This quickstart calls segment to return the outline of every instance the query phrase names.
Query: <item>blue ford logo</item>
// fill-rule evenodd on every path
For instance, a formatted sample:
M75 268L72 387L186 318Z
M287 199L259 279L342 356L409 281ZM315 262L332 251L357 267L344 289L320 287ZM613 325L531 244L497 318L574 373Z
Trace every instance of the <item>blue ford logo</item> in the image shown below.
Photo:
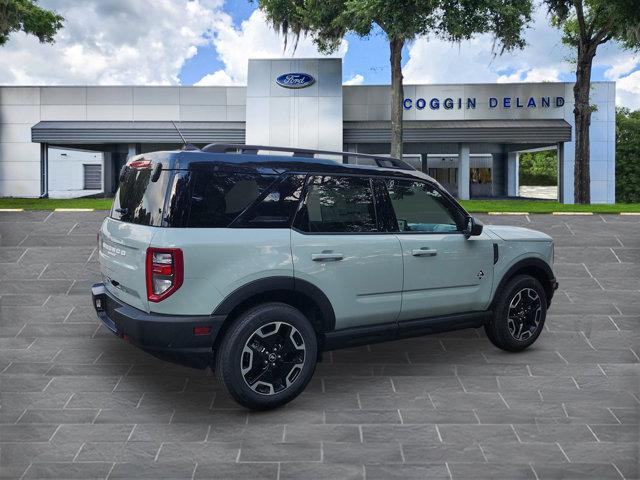
M315 79L311 75L304 73L288 73L281 75L276 78L276 83L281 86L285 88L295 88L293 89L303 88L307 87L315 83Z

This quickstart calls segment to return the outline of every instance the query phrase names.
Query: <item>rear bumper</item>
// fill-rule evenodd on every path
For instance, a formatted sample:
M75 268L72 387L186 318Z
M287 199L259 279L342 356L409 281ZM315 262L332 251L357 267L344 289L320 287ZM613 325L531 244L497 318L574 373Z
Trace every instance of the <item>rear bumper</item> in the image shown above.
M111 330L115 335L160 358L177 363L198 368L205 368L212 363L212 348L216 337L227 315L199 316L178 316L149 313L140 310L123 303L110 294L101 282L92 286L92 298L94 307L98 316L105 326ZM210 327L210 331L205 334L195 335L194 327Z

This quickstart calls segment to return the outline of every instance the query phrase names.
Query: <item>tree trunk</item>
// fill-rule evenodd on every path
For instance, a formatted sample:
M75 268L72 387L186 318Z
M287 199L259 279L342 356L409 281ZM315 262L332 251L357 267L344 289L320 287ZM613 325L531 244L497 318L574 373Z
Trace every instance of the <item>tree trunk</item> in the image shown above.
M575 147L574 178L574 201L578 204L590 204L590 151L589 130L591 115L591 108L589 99L592 63L596 48L580 45L578 49L578 57L576 73L576 81L574 88Z
M391 113L391 156L402 159L403 149L403 128L402 124L404 92L403 89L403 76L401 66L401 58L404 39L390 38L390 45L391 81L392 96Z

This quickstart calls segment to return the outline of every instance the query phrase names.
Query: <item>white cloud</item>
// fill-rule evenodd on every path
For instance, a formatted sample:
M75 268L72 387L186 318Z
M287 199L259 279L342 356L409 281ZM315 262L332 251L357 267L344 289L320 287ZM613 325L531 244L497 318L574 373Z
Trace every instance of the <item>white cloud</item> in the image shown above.
M531 82L555 82L560 81L560 71L555 68L533 68L529 69L522 69L507 75L501 75L496 79L497 83L508 83Z
M205 75L197 84L204 85L246 84L247 78L247 62L249 58L274 58L289 57L300 58L321 56L310 38L302 37L294 51L291 38L287 50L283 52L284 38L275 31L268 23L263 13L256 9L248 19L242 22L239 28L235 27L232 22L223 22L218 25L212 41L221 62L225 65L223 69ZM336 52L330 57L344 57L348 47L348 42L344 39Z
M615 58L614 58L609 68L604 73L605 78L612 80L617 80L622 76L631 72L640 65L640 56L630 53L624 53Z
M618 80L616 84L616 97L617 95L616 103L627 107L633 110L640 109L640 70L637 70L629 75Z
M353 77L343 83L343 85L362 85L364 82L364 76L360 74L355 74Z
M512 82L558 80L560 72L573 70L570 64L567 60L571 53L561 42L561 35L558 30L550 26L545 9L538 9L534 16L534 25L524 33L528 44L524 49L498 55L494 55L492 38L489 34L479 36L459 44L452 44L436 38L419 38L409 48L409 59L403 70L407 83L418 83L503 82L507 81Z
M198 46L208 44L211 33L221 24L231 23L230 17L222 11L223 0L111 0L107 2L100 0L42 0L42 6L58 10L66 18L65 27L57 35L55 45L41 45L36 38L16 32L4 47L0 48L0 84L175 84L179 82L178 75L185 61L196 54Z
M575 55L569 48L562 44L560 32L550 25L545 10L539 7L535 13L532 27L525 32L527 45L524 49L506 53L500 56L494 56L492 50L492 39L490 35L481 35L471 40L456 44L448 43L436 38L419 38L409 46L409 58L403 69L405 83L458 83L497 82L501 83L559 81L564 78L573 77L576 68L571 59ZM598 48L598 52L594 60L594 67L605 67L605 79L617 81L617 104L630 107L638 106L640 102L640 93L638 89L640 56L623 50L612 41Z
M223 70L219 70L211 74L208 74L203 77L193 85L200 86L227 86L236 85L240 82L235 81Z

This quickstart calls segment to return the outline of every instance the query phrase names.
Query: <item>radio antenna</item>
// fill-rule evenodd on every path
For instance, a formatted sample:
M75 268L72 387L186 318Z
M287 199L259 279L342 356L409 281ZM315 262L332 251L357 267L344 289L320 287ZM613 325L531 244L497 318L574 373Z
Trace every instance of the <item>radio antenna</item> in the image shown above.
M197 150L197 148L193 145L187 142L185 138L176 124L172 119L171 122L181 139L184 145L182 149L185 150Z

